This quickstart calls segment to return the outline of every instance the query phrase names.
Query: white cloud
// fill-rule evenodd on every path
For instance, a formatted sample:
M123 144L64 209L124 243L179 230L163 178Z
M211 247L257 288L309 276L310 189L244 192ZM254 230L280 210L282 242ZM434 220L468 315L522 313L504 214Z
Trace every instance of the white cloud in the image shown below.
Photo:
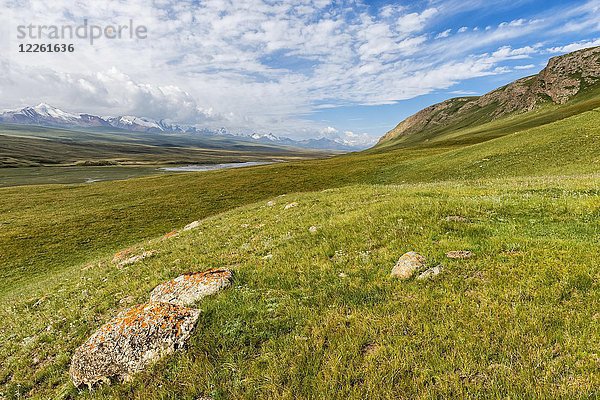
M566 53L575 51L586 48L600 46L600 38L586 41L581 41L562 46L549 48L548 47L547 52L552 53Z
M533 64L530 64L526 65L519 65L514 67L515 70L526 70L535 68L535 65Z
M323 126L310 118L312 113L330 107L361 104L372 105L389 104L451 87L462 80L511 71L503 62L530 57L543 51L538 45L513 48L510 41L553 32L556 26L568 30L593 28L598 19L593 7L564 7L568 12L548 11L537 19L515 19L498 27L467 31L455 36L435 23L459 12L483 7L479 0L430 0L425 8L404 2L405 6L394 3L375 10L360 1L298 0L293 2L278 0L210 0L196 1L154 0L151 8L147 0L89 2L57 0L51 2L0 0L8 39L0 42L0 107L8 108L44 101L72 111L112 114L133 114L213 127L225 126L233 130L257 130L298 137L320 135ZM74 54L48 55L17 54L13 38L16 25L33 21L48 24L81 23L83 15L97 23L124 23L133 17L134 23L148 26L149 40L98 41L93 47L77 40ZM562 52L585 43L579 42L567 46L550 48L548 52ZM485 7L504 4L499 0L490 0Z
M435 36L436 39L443 38L445 38L451 35L452 29L448 29L444 31L439 33Z
M458 29L458 33L463 33L467 31L468 29L468 27L464 26Z

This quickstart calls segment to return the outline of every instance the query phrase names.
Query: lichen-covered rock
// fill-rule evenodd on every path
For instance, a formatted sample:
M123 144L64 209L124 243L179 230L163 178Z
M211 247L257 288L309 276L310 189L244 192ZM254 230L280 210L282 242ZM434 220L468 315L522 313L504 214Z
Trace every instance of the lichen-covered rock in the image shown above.
M179 232L177 230L173 230L173 231L166 233L168 234L163 235L162 240L166 240L171 238L179 236Z
M217 268L198 273L186 274L180 276L170 281L161 284L154 288L150 296L151 301L164 302L183 306L193 304L204 297L215 293L231 285L232 273L230 270Z
M453 259L466 259L471 258L474 254L470 251L460 250L458 251L451 251L446 253L446 257Z
M401 256L392 270L391 275L400 279L405 280L411 278L417 270L422 269L425 265L425 258L421 255L415 252L410 251Z
M116 264L131 256L133 254L134 250L135 249L129 248L128 249L122 250L116 253L111 261Z
M152 363L182 347L195 327L199 314L197 310L166 303L155 303L151 302L138 305L124 311L101 327L81 346L76 350L72 360L69 373L76 387L85 384L90 387L95 384L103 382L109 383L111 379L128 380L134 374L144 369Z

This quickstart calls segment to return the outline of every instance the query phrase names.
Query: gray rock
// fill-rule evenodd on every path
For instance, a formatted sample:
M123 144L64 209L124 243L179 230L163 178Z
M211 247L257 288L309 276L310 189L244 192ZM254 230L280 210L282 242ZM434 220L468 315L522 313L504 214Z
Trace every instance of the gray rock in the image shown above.
M136 373L143 370L154 362L178 349L182 348L195 327L199 314L198 310L165 303L154 303L150 302L135 306L121 313L101 327L81 346L74 353L69 372L75 386L87 385L89 387L102 382L110 383L110 379L128 380Z
M437 266L428 269L419 275L418 275L416 279L419 280L425 280L431 278L432 278L438 275L442 272L443 268L442 266Z
M391 275L400 279L404 280L409 279L414 275L416 271L424 267L425 265L425 258L421 255L415 252L410 251L401 256L392 270Z
M161 284L154 288L150 295L150 300L156 302L164 302L184 306L193 304L204 297L211 295L231 285L232 273L229 269L213 269L202 272L182 275L170 281Z
M316 234L318 232L318 228L316 226L312 226L309 228L309 232L312 234Z
M448 222L467 222L468 220L467 218L457 215L451 215L453 216L448 216L444 219Z
M470 251L467 251L462 250L458 251L451 251L446 253L446 257L453 259L466 259L470 258L475 254Z
M297 202L293 202L288 204L283 208L286 210L293 208L298 206L298 203Z
M194 221L184 227L183 230L184 231L192 230L198 228L200 225L200 221Z

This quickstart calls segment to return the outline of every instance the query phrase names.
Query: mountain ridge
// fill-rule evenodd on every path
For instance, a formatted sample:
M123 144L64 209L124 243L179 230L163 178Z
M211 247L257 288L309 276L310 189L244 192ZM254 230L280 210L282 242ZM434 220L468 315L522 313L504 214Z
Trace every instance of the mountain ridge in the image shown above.
M129 132L168 134L187 134L207 136L226 136L253 143L257 143L317 150L352 151L363 150L365 146L351 143L338 138L325 138L296 140L285 137L276 136L271 133L262 134L255 132L249 135L237 134L230 132L225 127L213 130L206 128L175 124L165 120L156 120L130 115L114 116L100 116L84 113L70 113L45 103L41 103L35 106L27 106L19 109L9 110L0 113L0 123L22 125L31 125L55 128L78 129L116 129Z
M494 121L510 115L527 113L548 105L561 106L572 100L588 88L600 83L600 47L593 47L550 58L546 67L536 75L521 78L481 96L461 97L452 98L425 108L402 121L379 140L378 145L386 144L405 137L423 133L432 134L444 130L456 130L475 125Z

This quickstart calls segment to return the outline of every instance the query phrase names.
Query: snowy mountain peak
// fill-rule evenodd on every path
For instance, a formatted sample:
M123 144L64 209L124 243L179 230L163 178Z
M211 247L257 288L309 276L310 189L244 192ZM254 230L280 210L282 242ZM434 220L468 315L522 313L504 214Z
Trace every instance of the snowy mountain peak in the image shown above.
M272 141L278 141L281 139L271 133L265 134L261 134L254 132L250 137L255 140L259 140L264 139Z
M229 132L226 128L212 129L174 124L167 120L158 121L146 118L128 115L113 117L102 117L90 114L73 114L44 103L34 106L0 112L0 123L5 123L25 125L33 125L71 129L75 128L92 129L100 128L109 129L119 129L124 131L163 134L190 134L208 136L230 136L240 140L256 142L272 146L282 146L311 149L349 151L358 149L356 145L338 138L328 138L295 140L285 137L279 137L271 133L262 134L256 132L248 136L242 133L236 134Z
M49 105L45 103L41 103L36 106L29 108L34 111L38 114L44 116L66 120L75 120L81 117L78 115L69 113ZM27 106L24 110L28 108Z

